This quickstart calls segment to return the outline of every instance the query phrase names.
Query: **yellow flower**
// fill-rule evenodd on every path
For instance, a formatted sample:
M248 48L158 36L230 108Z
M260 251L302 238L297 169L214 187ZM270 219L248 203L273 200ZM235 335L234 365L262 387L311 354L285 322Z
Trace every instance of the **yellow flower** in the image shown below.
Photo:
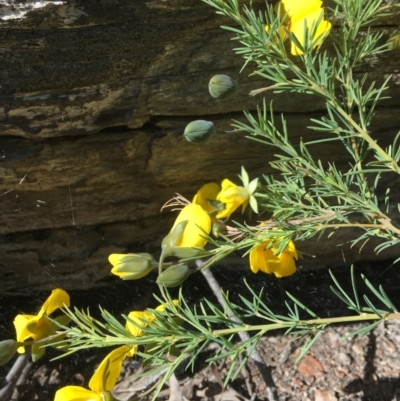
M32 339L36 341L43 339L56 333L59 328L56 324L50 321L47 317L60 307L66 306L70 306L70 299L68 294L62 289L55 289L43 305L37 315L30 315L20 314L15 317L14 324L16 331L16 340L19 342L23 342L28 339ZM32 344L32 358L34 361L40 358L44 352L44 348L40 347L44 344ZM63 325L68 324L69 318L65 315L53 319ZM19 353L24 353L25 351L24 347L20 347L18 350Z
M149 323L153 322L155 318L154 314L150 313L146 311L133 311L128 314L129 319L136 323L139 327L138 327L127 319L126 325L126 329L134 336L141 336L145 333L139 328L142 327L146 327ZM159 312L164 312L168 306L167 302L158 306L155 310ZM179 300L172 300L172 304L176 306L179 304Z
M250 251L250 266L253 273L256 273L260 270L265 273L271 274L273 273L279 278L289 276L295 273L296 267L294 259L298 259L297 252L293 241L289 241L288 245L282 253L276 255L275 252L278 250L275 248L265 249L269 245L269 241L265 241Z
M215 201L220 190L220 186L215 183L208 183L203 185L193 198L192 203L200 205L207 213L213 212L216 208L209 203L209 201Z
M192 247L203 248L207 242L207 236L211 230L211 220L207 212L198 204L191 203L183 208L180 212L171 230L171 234L176 226L183 221L187 221L182 233L173 245L175 247Z
M57 391L55 397L54 401L104 401L108 399L113 399L110 392L113 389L120 374L123 361L127 357L132 357L135 353L137 349L137 346L131 347L133 346L124 345L110 352L102 361L93 375L89 383L89 390L79 386L67 386Z
M274 6L277 13L280 5L280 16L283 18L286 13L289 20L285 24L287 30L297 38L301 45L305 45L305 34L304 36L305 27L309 30L320 20L312 40L314 47L319 46L331 29L331 23L323 19L324 13L321 0L310 0L306 1L292 0L282 0ZM295 43L292 40L291 47L291 54L295 55L299 55L303 54L303 51L297 47ZM286 40L287 36L284 28L281 27L279 31L282 40ZM268 25L265 28L267 32L271 31Z
M217 200L225 204L225 209L218 213L216 217L219 219L225 218L232 214L238 207L242 205L242 213L247 205L249 201L251 195L247 189L241 186L238 186L229 180L225 178L222 182L222 187L221 191L217 194Z
M126 328L132 335L136 337L142 336L145 333L139 327L146 327L147 326L147 323L151 323L154 319L153 315L145 311L133 311L128 314L128 318L137 324L139 327L136 326L136 325L131 322L128 319L126 323Z

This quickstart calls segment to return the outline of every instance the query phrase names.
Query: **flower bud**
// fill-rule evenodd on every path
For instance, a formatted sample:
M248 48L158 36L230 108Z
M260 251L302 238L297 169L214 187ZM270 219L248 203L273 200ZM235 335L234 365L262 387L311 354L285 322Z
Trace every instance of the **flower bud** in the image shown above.
M190 270L187 265L183 264L178 264L180 265L175 265L170 267L158 276L157 283L165 287L176 287L183 283L189 276L193 271Z
M212 122L203 120L196 120L191 122L186 126L184 131L184 135L188 142L199 143L205 142L211 138L216 132L216 128Z
M238 92L238 83L230 77L226 75L220 74L212 77L209 83L209 92L213 98L226 99L234 95Z
M132 280L139 279L145 276L152 270L157 267L157 263L151 255L147 253L141 253L137 254L111 254L109 257L109 261L113 266L111 273L116 275L125 280Z
M12 339L8 339L0 342L0 366L1 366L7 363L15 354L20 345L19 343Z

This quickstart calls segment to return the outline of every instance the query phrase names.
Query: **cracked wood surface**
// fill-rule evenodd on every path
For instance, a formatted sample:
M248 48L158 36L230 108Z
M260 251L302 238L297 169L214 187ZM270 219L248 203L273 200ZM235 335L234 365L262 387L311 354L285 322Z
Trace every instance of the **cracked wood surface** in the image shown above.
M170 212L159 213L161 207L176 191L190 198L202 183L227 177L234 180L243 164L253 176L270 172L268 162L273 156L273 150L253 143L242 136L220 135L201 147L187 143L181 135L188 121L199 118L213 120L219 129L228 129L231 118L240 119L244 108L254 110L261 98L252 99L241 96L219 102L209 96L207 86L210 77L217 73L226 73L240 81L242 94L266 84L255 77L249 78L250 69L239 75L242 59L233 53L230 33L217 28L228 21L215 15L214 11L198 0L145 1L117 0L72 0L61 4L51 4L29 12L21 19L1 19L9 10L0 6L1 69L0 74L0 197L1 213L0 236L0 292L21 291L28 287L49 289L57 285L66 288L86 288L96 285L109 274L108 253L157 249L174 218ZM371 80L381 82L389 74L393 74L388 93L391 98L384 101L371 130L383 145L389 143L400 127L400 96L399 52L392 52L368 61L356 74L356 79L368 71ZM275 111L287 113L289 131L295 141L306 135L315 135L306 129L310 118L317 116L324 104L310 96L266 94L267 103L273 99ZM346 239L346 234L339 234L332 240L302 244L302 250L319 255L316 266L341 263L343 255L335 245ZM323 161L334 160L340 168L346 166L346 155L338 144L314 148ZM347 262L374 257L370 246L362 252L346 249ZM381 28L390 33L400 21L394 19ZM386 177L395 194L398 178ZM380 257L392 257L389 252Z

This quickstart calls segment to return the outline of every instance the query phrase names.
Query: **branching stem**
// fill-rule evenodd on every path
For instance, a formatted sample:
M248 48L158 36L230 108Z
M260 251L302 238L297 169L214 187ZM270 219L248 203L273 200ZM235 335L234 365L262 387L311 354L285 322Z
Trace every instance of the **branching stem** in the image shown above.
M363 313L356 316L348 316L332 318L320 318L302 321L298 321L296 325L301 327L308 326L316 326L333 324L376 320L382 320L386 321L393 320L400 320L400 313L387 313L382 317L374 313ZM294 326L293 322L279 321L275 323L260 325L245 325L228 329L213 330L212 335L216 337L224 336L245 331L261 331L265 332L273 330L286 329Z

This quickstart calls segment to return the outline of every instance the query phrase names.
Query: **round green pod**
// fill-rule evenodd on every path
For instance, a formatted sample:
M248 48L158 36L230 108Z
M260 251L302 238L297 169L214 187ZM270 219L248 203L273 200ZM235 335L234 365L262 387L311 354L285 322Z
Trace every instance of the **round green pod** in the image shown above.
M236 94L237 94L239 87L237 82L230 77L222 74L219 74L212 77L209 83L209 92L213 98L226 99Z
M216 132L216 128L212 122L204 120L196 120L191 122L186 126L184 131L184 135L188 142L199 143L205 142L211 138Z

